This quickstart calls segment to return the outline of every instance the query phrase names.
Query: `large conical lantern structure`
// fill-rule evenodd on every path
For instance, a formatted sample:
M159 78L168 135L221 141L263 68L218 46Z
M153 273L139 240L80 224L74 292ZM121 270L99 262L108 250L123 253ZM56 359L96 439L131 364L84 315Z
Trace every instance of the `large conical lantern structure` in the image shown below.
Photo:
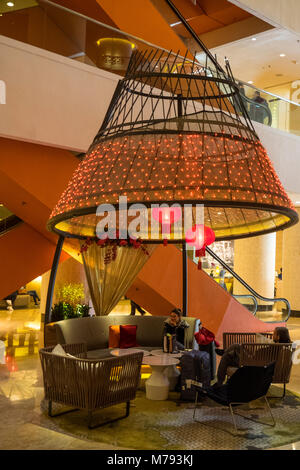
M48 225L50 229L60 234L80 238L93 237L98 220L96 209L100 204L107 203L118 209L119 196L126 196L129 203L143 203L148 209L154 203L204 204L204 224L213 229L217 240L233 239L264 234L288 227L298 221L297 215L249 118L229 69L225 72L217 63L212 66L171 54L134 51L125 78L120 80L102 125L87 153L53 211ZM171 235L171 241L176 242L184 239L184 232ZM150 230L144 237L151 240Z

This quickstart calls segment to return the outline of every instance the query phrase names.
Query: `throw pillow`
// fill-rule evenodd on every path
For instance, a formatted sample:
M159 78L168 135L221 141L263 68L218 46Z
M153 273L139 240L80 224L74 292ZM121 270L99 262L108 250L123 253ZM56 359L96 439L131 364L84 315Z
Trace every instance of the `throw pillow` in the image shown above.
M68 353L66 353L62 346L59 344L57 344L52 351L52 354L60 356L63 356L72 358L76 358L76 357Z
M122 348L127 348L139 346L138 345L136 341L136 335L137 325L120 325L120 342L119 347Z
M119 348L120 338L120 325L113 325L109 326L109 348Z
M60 344L57 344L52 351L52 355L53 354L61 356L67 356L67 354L63 348Z

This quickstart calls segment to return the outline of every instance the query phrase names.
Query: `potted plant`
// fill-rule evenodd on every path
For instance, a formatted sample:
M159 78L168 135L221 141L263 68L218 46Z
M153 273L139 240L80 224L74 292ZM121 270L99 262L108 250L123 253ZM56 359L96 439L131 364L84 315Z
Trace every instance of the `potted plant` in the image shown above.
M90 308L91 308L88 304L84 303L84 288L82 284L68 284L61 287L57 290L57 298L58 302L53 305L51 313L51 318L52 322L73 318L88 317Z

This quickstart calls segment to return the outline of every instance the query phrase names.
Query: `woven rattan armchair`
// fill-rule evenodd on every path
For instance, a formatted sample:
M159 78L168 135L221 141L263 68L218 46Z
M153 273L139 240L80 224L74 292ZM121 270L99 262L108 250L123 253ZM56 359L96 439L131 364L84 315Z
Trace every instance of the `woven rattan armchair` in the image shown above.
M293 346L292 343L263 343L265 344L257 343L244 343L241 345L240 358L240 366L265 366L272 362L275 362L275 368L272 383L275 384L283 384L283 392L282 399L285 395L286 391L286 384L289 383L292 365Z
M86 344L75 344L61 345L69 356L63 356L52 354L53 346L39 350L43 374L45 397L48 402L48 415L53 417L80 409L88 411L88 425L90 429L127 417L130 410L130 401L134 399L139 382L143 354L142 352L131 354L121 357L114 357L97 360L86 359ZM126 401L126 415L118 418L98 424L92 424L93 411L112 406ZM54 415L52 411L52 402L62 404L72 408L71 410L63 411Z
M256 333L231 333L227 332L223 334L223 348L226 350L231 344L239 344L241 345L239 366L265 366L272 362L275 362L275 369L272 384L283 384L283 395L277 398L284 398L286 391L286 384L289 383L292 365L293 345L292 343L256 343ZM262 335L272 340L273 334L271 333L262 333ZM232 371L228 373L232 376Z
M250 333L228 332L224 332L223 335L223 349L225 350L230 346L233 344L254 343L256 343L257 333ZM274 338L273 337L273 333L268 332L270 333L262 333L260 334L270 339Z

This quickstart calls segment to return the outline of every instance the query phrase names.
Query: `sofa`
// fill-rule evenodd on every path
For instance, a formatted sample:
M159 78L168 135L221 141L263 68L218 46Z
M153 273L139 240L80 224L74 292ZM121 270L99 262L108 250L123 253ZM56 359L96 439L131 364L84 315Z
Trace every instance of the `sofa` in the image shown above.
M91 359L95 359L107 357L111 357L109 346L109 325L137 325L137 329L136 338L139 349L148 350L158 349L162 348L164 321L169 317L163 316L142 316L120 315L103 316L71 319L56 322L52 326L55 330L55 343L63 344L86 343L87 347L87 357ZM188 322L190 326L186 331L186 347L189 349L198 349L198 345L195 340L194 333L198 331L201 320L191 317L183 318Z
M30 302L31 300L30 295L26 294L20 294L19 296L18 294L13 304L13 308L29 308L30 306ZM6 300L0 300L0 309L7 309L8 304L7 304Z

